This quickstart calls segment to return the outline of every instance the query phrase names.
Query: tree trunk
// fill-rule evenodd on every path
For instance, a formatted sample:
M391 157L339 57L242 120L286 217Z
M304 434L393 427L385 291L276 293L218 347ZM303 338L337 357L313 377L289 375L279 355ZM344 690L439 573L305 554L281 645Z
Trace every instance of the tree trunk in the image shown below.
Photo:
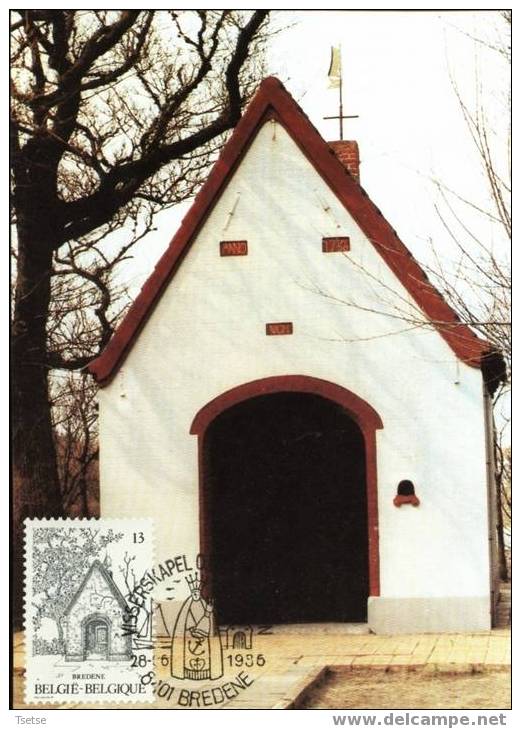
M501 443L498 434L494 421L494 451L495 461L494 465L495 483L496 509L497 548L498 552L498 575L501 581L508 581L509 574L506 556L506 551L504 527L503 498L503 483L505 475L504 460L504 456Z
M63 654L66 652L65 649L65 644L63 627L61 621L61 617L57 617L56 622L60 652Z
M502 479L500 474L496 474L496 500L497 522L498 551L499 573L500 580L505 582L509 580L509 575L506 555L504 529L503 507L502 500Z
M13 338L13 458L14 474L13 503L14 611L15 625L20 627L23 614L23 520L28 517L57 517L62 515L62 502L59 482L48 392L48 369L46 363L46 327L49 309L52 262L52 215L46 210L46 217L28 225L21 216L18 221L18 247L17 276L12 330ZM38 217L33 209L31 218Z
M87 519L90 515L88 496L88 480L85 468L88 468L88 464L86 467L83 463L82 468L82 472L80 480L80 490L82 509L82 517Z

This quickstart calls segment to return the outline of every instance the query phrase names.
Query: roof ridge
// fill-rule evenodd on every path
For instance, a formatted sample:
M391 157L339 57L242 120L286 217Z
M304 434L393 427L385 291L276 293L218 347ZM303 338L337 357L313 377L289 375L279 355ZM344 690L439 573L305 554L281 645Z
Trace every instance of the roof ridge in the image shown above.
M481 367L483 357L494 353L493 347L462 322L456 313L430 281L424 271L364 189L352 176L316 129L303 110L277 78L270 76L262 81L257 91L223 149L166 251L162 256L103 352L87 368L101 385L107 384L117 371L166 287L178 269L200 229L262 125L269 119L275 118L285 129L353 218L429 320L459 358L472 367Z
M121 607L126 610L127 608L127 604L122 594L114 580L111 574L102 562L97 557L90 565L85 575L70 601L63 614L65 616L71 611L93 572L97 568L100 572L106 583Z

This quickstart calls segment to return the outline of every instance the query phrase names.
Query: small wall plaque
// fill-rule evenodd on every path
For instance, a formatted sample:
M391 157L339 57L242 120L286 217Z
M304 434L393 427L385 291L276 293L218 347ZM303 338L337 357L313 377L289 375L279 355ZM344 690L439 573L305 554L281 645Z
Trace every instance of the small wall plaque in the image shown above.
M323 237L322 240L322 251L325 253L342 252L350 250L350 237Z
M248 254L248 244L246 240L231 240L229 241L221 241L219 245L220 245L220 255L224 257L225 256L243 256Z
M266 323L266 335L291 335L293 332L293 326L292 322L275 322L271 323Z

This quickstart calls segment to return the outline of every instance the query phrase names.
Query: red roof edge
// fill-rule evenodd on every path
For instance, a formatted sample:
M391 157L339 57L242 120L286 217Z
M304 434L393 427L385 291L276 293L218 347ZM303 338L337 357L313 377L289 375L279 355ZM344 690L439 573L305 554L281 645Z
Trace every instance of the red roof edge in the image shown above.
M478 337L468 326L464 324L438 291L432 286L423 270L363 189L352 177L297 104L278 79L270 77L263 81L228 141L170 244L101 355L88 365L88 369L100 385L107 384L121 365L164 290L181 264L198 232L262 124L270 117L281 123L304 154L343 204L424 313L431 321L460 360L473 367L482 367L484 358L501 357L488 342Z

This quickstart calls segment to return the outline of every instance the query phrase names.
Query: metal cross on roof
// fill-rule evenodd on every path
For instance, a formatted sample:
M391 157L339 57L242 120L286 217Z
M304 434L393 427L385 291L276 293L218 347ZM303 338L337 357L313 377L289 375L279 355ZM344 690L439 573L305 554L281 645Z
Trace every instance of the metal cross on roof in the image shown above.
M322 117L326 120L333 119L339 119L340 140L343 140L343 119L359 118L359 115L343 115L343 85L342 74L341 51L341 45L337 47L331 47L331 59L328 74L330 81L330 88L339 88L339 114L336 115Z

